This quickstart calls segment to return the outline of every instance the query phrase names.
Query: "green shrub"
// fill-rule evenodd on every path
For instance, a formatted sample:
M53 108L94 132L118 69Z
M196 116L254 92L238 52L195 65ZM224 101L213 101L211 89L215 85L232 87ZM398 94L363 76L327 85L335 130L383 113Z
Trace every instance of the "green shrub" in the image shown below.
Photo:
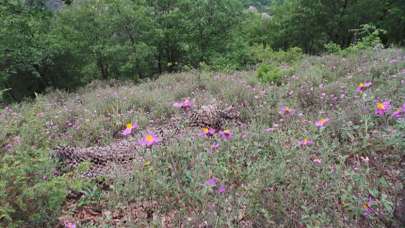
M275 51L271 48L264 48L260 46L254 46L252 47L251 48L251 54L253 59L257 62L285 63L289 64L293 64L297 62L303 58L303 50L297 47L291 48L286 51L283 50Z
M215 71L226 72L231 72L236 70L240 67L238 63L235 61L231 59L224 57L218 57L211 60L212 62L209 66L209 70Z
M326 50L327 53L330 54L338 53L342 50L341 49L340 45L333 42L331 42L324 45L324 46Z
M378 28L374 25L370 24L364 24L366 25L361 25L361 27L359 30L359 34L361 37L361 41L355 45L361 49L365 49L370 47L373 48L379 45L381 45L382 42L380 37L386 33L386 31Z
M4 100L4 96L5 92L6 92L10 89L3 89L5 90L0 90L0 105Z
M257 72L257 76L260 81L264 83L274 83L279 85L281 82L281 81L283 74L283 70L279 67L274 65L266 64L261 64L258 69Z
M286 51L280 51L276 53L279 53L279 57L277 58L281 59L279 60L287 63L294 63L302 59L303 55L303 51L301 48L297 47L292 47L294 48L290 48Z
M11 107L8 111L4 111L4 115L0 115L0 125L2 126L0 138L0 227L47 227L55 225L57 218L60 214L68 192L74 182L80 182L80 179L73 181L66 176L55 176L56 163L51 157L49 152L55 140L49 140L48 135L44 127L44 121L40 118L36 118L36 114L42 110L40 100L34 105L26 103L16 106ZM21 112L18 117L14 116L16 111Z
M361 28L357 30L356 31L360 37L360 41L351 45L351 46L347 48L342 51L341 52L342 55L355 54L360 50L364 50L371 49L379 47L383 47L381 36L385 34L387 32L384 30L380 29L375 26L371 24L364 24L366 25L361 25Z
M52 224L59 213L64 202L67 192L67 183L64 177L53 177L51 170L52 164L47 156L49 154L42 150L31 150L29 151L19 152L14 156L5 155L0 161L1 165L0 170L1 179L0 184L0 225L9 226L31 225L36 227L48 224Z

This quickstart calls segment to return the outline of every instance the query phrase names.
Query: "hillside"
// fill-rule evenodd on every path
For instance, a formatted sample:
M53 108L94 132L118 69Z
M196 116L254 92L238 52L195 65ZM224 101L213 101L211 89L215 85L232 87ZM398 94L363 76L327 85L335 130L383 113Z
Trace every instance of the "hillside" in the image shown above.
M135 85L124 82L95 82L74 93L55 91L45 95L38 95L34 101L11 105L0 111L0 177L0 224L29 225L33 227L63 224L67 227L97 227L107 225L118 227L137 226L202 227L370 227L399 226L404 224L404 212L405 90L405 51L400 49L363 50L349 55L306 56L295 64L294 72L276 84L259 83L255 71L220 73L208 71L196 71L162 75L156 80Z

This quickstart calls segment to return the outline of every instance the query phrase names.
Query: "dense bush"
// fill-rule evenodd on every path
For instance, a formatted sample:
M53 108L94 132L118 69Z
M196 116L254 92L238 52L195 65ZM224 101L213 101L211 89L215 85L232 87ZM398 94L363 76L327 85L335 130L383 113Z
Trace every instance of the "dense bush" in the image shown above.
M280 64L294 64L296 63L303 58L303 54L302 49L301 49L297 47L290 48L287 50L280 50L276 51L269 47L265 48L263 48L259 46L254 46L250 48L250 53L255 62L264 62Z
M271 83L280 84L283 75L283 71L278 66L267 64L261 64L257 70L257 76L260 81L266 83L270 82Z
M341 45L339 45L335 43L331 42L324 45L324 46L326 53L327 53L331 54L340 52L342 50L340 46Z
M258 80L264 83L271 83L279 85L281 84L283 77L292 75L304 56L300 48L291 48L286 51L281 50L279 51L275 51L270 48L261 48L256 46L251 49L251 54L253 59L257 62L261 63L258 68L256 72Z
M340 45L332 42L324 45L326 53L333 54L338 54L346 56L352 54L356 55L360 51L365 50L378 49L382 49L383 45L381 37L387 32L380 29L373 25L365 24L367 25L362 25L358 31L359 39L357 42L353 43L348 47L342 49Z

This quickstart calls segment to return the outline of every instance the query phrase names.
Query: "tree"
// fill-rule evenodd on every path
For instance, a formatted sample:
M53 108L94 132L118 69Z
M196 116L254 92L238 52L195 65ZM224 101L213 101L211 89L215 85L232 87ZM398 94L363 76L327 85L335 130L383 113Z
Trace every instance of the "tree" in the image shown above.
M353 31L360 28L364 24L374 24L378 27L388 31L386 42L392 42L401 43L405 28L398 26L405 24L404 15L404 5L401 1L389 0L361 0L357 1L345 0L338 1L332 0L288 0L277 4L273 3L271 6L271 10L273 17L270 30L273 35L269 38L274 48L287 48L291 46L298 46L304 49L308 53L317 53L322 51L324 44L330 42L336 43L343 47L349 46L355 39L355 35Z
M7 0L0 4L0 83L0 90L9 89L5 94L6 99L20 100L24 97L34 93L32 92L43 90L47 84L40 72L40 67L47 58L46 45L47 47L46 32L50 27L47 26L50 14L42 8L36 6L34 7L17 0Z
M386 38L386 42L391 43L395 43L399 45L405 45L405 1L397 0L389 0L385 2L383 8L383 12L381 16L382 23L380 25L381 28L387 31Z
M71 6L58 14L54 26L53 34L57 41L60 41L61 53L71 55L80 60L77 67L79 67L83 76L82 80L87 81L97 78L103 79L116 78L134 78L147 76L152 72L153 66L153 55L155 51L151 41L154 34L154 29L151 11L142 0L86 0L73 2Z
M154 18L157 32L154 40L156 49L157 49L156 56L159 74L165 71L173 72L180 69L184 65L188 63L186 56L186 52L188 51L188 44L186 39L187 35L187 27L188 23L186 16L188 12L183 10L188 8L189 0L149 0L147 4L153 8Z
M243 9L242 4L236 0L194 0L189 3L188 8L182 9L189 13L186 14L188 22L187 26L188 30L189 55L193 65L197 65L201 62L209 62L211 57L221 54L225 54L233 51L230 48L237 31L242 21L243 15L242 13Z
M209 63L216 60L219 55L224 56L230 55L234 50L242 48L232 45L239 34L240 26L243 16L243 7L239 0L162 0L149 0L149 5L153 7L154 11L155 20L158 27L158 33L156 41L156 45L158 52L156 58L158 59L159 73L166 70L170 72L180 69L185 65L190 65L196 67L202 62Z

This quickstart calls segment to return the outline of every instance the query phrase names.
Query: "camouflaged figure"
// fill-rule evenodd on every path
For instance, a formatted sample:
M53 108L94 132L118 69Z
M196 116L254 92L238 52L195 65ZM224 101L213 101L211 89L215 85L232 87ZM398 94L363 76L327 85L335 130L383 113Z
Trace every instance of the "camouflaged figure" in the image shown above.
M210 127L216 129L222 129L227 120L238 120L240 115L238 111L232 106L230 106L224 109L220 109L217 105L206 105L208 106L203 106L199 109L191 112L189 119L190 126L195 127Z

